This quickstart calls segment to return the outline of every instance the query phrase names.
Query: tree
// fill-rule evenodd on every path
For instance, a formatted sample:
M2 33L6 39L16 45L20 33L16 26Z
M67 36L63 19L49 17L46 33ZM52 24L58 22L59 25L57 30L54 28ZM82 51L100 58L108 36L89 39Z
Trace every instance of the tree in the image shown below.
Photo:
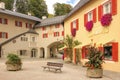
M16 11L21 13L26 14L28 13L28 7L29 3L28 5L28 0L17 0L16 3Z
M0 2L4 2L5 4L5 8L9 10L12 10L13 8L13 6L14 0L0 0Z
M67 48L67 54L71 61L72 61L73 53L73 48L78 45L81 44L78 40L74 40L72 36L67 35L65 39L64 37L64 44Z
M47 6L44 0L28 0L30 1L29 4L29 12L33 15L37 17L42 18L42 16L48 16L47 7Z
M72 10L72 6L68 4L62 3L63 4L59 3L58 3L54 4L55 17L56 16L58 16L67 14Z

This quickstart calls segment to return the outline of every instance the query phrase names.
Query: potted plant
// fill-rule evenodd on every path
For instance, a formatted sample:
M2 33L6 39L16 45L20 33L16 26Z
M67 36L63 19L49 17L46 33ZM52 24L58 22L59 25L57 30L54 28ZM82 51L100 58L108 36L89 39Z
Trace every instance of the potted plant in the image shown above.
M6 66L7 70L12 71L14 71L21 70L22 64L21 59L17 56L19 55L13 54L9 54L7 57L8 60L6 62Z
M103 76L103 70L102 66L103 60L103 55L101 51L99 49L92 46L91 45L88 49L88 62L85 63L85 64L88 68L87 67L87 72L86 72L88 77L99 78Z

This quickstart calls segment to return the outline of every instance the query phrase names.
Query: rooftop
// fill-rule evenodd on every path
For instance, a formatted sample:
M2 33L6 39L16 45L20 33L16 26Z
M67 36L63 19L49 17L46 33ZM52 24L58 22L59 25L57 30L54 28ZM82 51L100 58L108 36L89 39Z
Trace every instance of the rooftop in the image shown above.
M24 14L12 11L4 9L0 9L0 13L1 13L14 16L22 18L27 19L34 21L36 21L40 22L41 20L42 19L32 16L31 16Z

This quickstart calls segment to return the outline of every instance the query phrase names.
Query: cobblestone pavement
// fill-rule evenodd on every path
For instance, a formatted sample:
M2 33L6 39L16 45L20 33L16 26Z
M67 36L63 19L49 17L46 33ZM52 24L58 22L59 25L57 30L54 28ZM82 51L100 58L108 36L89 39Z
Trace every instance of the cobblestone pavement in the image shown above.
M6 69L5 60L1 60L0 58L0 80L120 80L120 73L113 72L107 71L104 70L104 73L103 78L90 78L86 77L86 68L84 67L79 66L81 65L67 64L62 61L63 60L57 59L37 59L23 60L23 66L21 71L7 71ZM46 70L44 71L41 66L45 65L47 61L59 62L63 62L64 64L62 70L61 74L60 72L58 72L50 71Z

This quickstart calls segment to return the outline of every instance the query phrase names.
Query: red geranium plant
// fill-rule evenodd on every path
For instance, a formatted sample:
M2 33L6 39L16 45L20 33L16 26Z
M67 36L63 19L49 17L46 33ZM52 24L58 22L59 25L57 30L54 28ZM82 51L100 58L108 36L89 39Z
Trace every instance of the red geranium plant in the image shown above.
M72 36L75 37L76 35L76 28L73 28L71 32Z
M86 25L86 30L90 32L92 30L93 26L93 21L88 21Z
M105 26L109 26L112 20L112 15L110 14L106 14L102 16L101 21L102 26L107 27Z

